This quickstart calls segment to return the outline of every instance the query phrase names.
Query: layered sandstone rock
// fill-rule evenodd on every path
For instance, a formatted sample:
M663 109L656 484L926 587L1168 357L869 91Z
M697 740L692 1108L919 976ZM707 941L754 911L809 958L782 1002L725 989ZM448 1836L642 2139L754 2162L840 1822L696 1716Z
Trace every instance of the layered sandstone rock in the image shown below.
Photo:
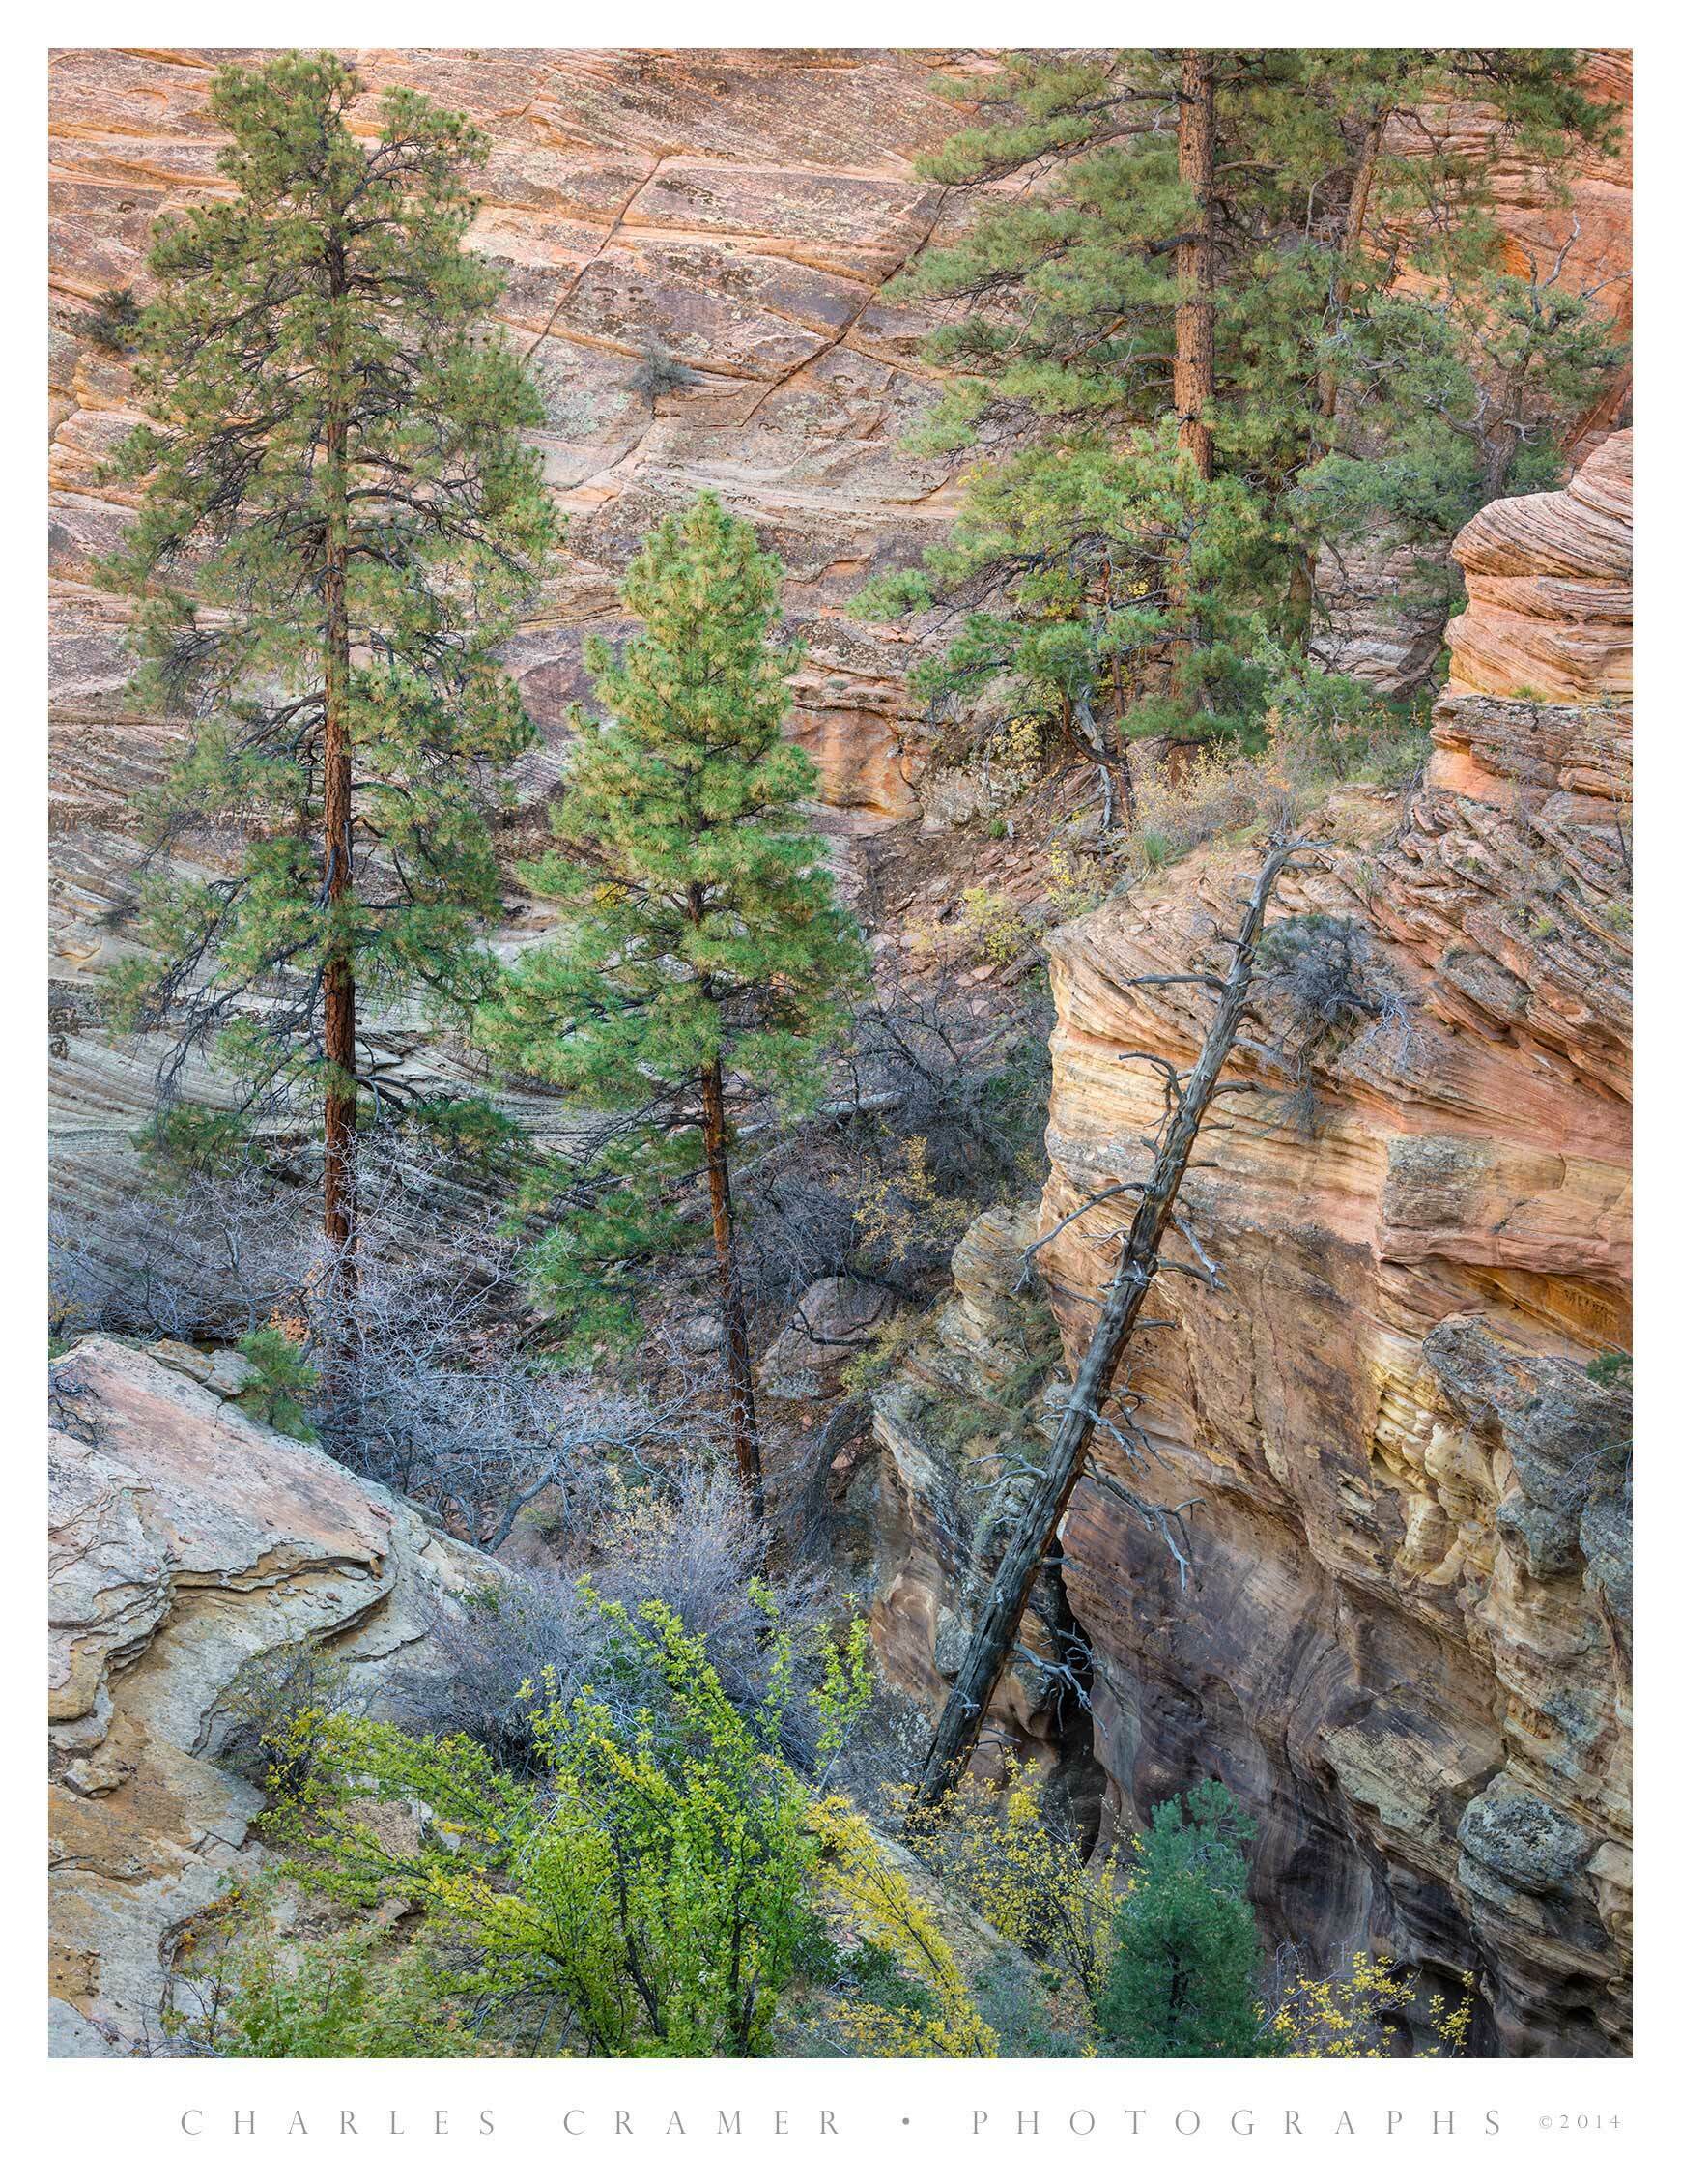
M345 1670L344 1703L384 1713L414 1697L442 1671L433 1637L457 1593L492 1569L481 1556L431 1531L412 1509L312 1450L253 1422L228 1398L240 1377L184 1348L172 1359L90 1336L55 1365L49 1467L50 2037L54 2054L107 2055L158 2036L174 1944L187 1923L253 1862L248 1831L264 1801L253 1781L218 1763L238 1726L224 1702L241 1672L299 1640L317 1640Z
M1269 1921L1326 1949L1366 1936L1425 1967L1475 1967L1503 2041L1514 2050L1602 2050L1626 2037L1627 1547L1621 1396L1582 1368L1628 1338L1627 438L1585 461L1566 493L1490 508L1461 542L1468 592L1426 790L1410 801L1350 794L1325 816L1345 849L1282 905L1360 917L1410 1008L1326 1059L1315 1136L1237 1109L1186 1208L1228 1269L1226 1295L1173 1298L1182 1325L1142 1341L1135 1369L1162 1467L1139 1484L1159 1502L1196 1501L1189 1586L1097 1473L1068 1511L1063 1594L1043 1591L1000 1718L1029 1749L1066 1756L1071 1732L1056 1650L1071 1611L1094 1649L1093 1719L1112 1814L1129 1814L1211 1768L1266 1819L1257 1870ZM646 526L701 484L751 515L789 566L788 614L807 641L798 727L823 771L838 849L924 809L916 726L902 693L910 641L849 622L843 606L870 569L912 556L956 504L948 470L898 445L929 391L915 354L920 318L879 291L942 213L912 161L952 126L936 54L495 51L358 54L372 88L403 81L470 110L494 141L475 241L508 274L503 315L544 387L547 474L572 524L564 566L515 647L515 669L547 739L526 768L530 801L548 792L585 631L616 631L616 574ZM186 1645L261 1610L255 1644L305 1626L351 1629L350 1648L414 1626L397 1566L424 1592L440 1547L359 1481L295 1479L317 1462L157 1364L90 1342L88 1375L150 1404L157 1431L100 1447L68 1428L66 1721L59 1769L68 2039L103 2015L129 2033L159 1991L158 1937L204 1900L248 1825L247 1794L214 1763L215 1674L186 1665ZM124 517L97 467L131 416L128 367L71 326L100 289L137 284L154 216L217 186L204 111L212 56L102 50L55 55L52 99L53 1048L57 1178L95 1227L128 1187L129 1134L150 1104L156 1052L107 1044L94 992L134 892L130 800L168 762L180 726L135 717L125 697L124 611L88 582ZM936 1703L967 1629L975 1572L1010 1513L1010 1459L993 1432L953 1449L931 1405L1007 1388L1021 1349L1011 1292L1033 1221L994 1213L966 1241L917 1406L883 1406L869 1513L881 1580L875 1631L895 1674ZM1224 919L1248 855L1215 848L1061 934L1051 950L1060 1014L1044 1227L1134 1160L1157 1086L1124 1051L1193 1052L1200 1021L1178 989L1127 989L1130 971L1178 969ZM1517 167L1498 179L1503 228L1551 250L1582 219L1572 264L1610 273L1610 307L1626 308L1627 176L1617 165L1582 176L1565 216ZM1396 588L1381 554L1343 616L1361 673L1406 682L1436 649L1376 611ZM205 1547L147 1527L190 1495L145 1482L164 1444L202 1452L221 1500ZM1085 1223L1044 1254L1071 1343L1107 1259ZM394 1068L422 1083L461 1069L414 1024L378 1027ZM224 1447L298 1509L270 1525L223 1479ZM688 373L652 397L630 384L652 350ZM1627 56L1594 57L1602 89Z
M1320 1051L1311 1129L1277 1098L1225 1100L1181 1198L1196 1236L1224 1269L1220 1294L1164 1275L1127 1367L1157 1459L1141 1477L1102 1439L1062 1528L1065 1600L1091 1650L1094 1731L1113 1818L1131 1818L1199 1775L1217 1772L1258 1819L1257 1892L1271 1928L1324 1953L1368 1942L1441 1977L1473 1968L1489 2011L1486 2033L1509 2053L1600 2053L1627 2044L1629 1988L1629 1413L1615 1354L1629 1339L1628 439L1619 436L1590 458L1568 493L1495 505L1460 542L1471 595L1425 788L1409 800L1345 791L1313 823L1340 847L1284 891L1277 917L1318 911L1363 927L1390 1009ZM1041 1235L1091 1193L1147 1164L1160 1084L1140 1049L1189 1062L1205 1018L1193 988L1125 983L1204 961L1216 967L1255 849L1216 845L1049 938L1058 1018ZM917 1601L918 1642L962 1609L966 1580L930 1498L894 1528L904 1548L877 1623L891 1650L906 1595ZM1040 1262L1072 1356L1114 1258L1113 1211L1099 1208L1048 1243ZM1117 1486L1187 1510L1190 1574L1125 1508ZM1283 1092L1266 1047L1289 1033L1275 999L1236 1074ZM903 1505L942 1472L935 1453L912 1468L888 1422L889 1474ZM1000 1727L1028 1731L1017 1693L1006 1691ZM973 1297L946 1315L958 1335Z
M471 244L505 275L500 316L543 390L545 473L570 527L560 569L513 649L513 668L546 742L525 763L526 797L547 798L569 705L587 694L581 654L586 634L618 634L617 578L646 529L703 486L751 517L787 568L785 612L806 646L792 725L818 763L843 877L862 834L919 815L920 730L902 680L909 639L848 621L843 606L874 567L914 558L955 505L949 463L906 454L900 441L931 393L915 353L924 319L879 292L933 228L943 198L914 174L915 157L950 131L954 112L936 88L948 56L845 52L497 51L362 51L353 55L369 88L352 126L373 130L382 90L408 85L470 114L492 141ZM104 1038L98 990L137 890L131 804L180 748L179 725L136 717L125 694L127 607L91 587L92 561L120 535L124 496L99 481L99 465L134 418L129 367L76 328L91 299L111 286L146 291L145 256L153 221L221 187L206 103L214 68L242 54L101 50L58 52L51 68L50 568L52 588L51 910L55 1179L74 1217L93 1231L131 1180L130 1133L149 1108L160 1049ZM373 1033L387 1078L421 1086L461 1079L465 1062L413 1026L378 1024ZM670 360L666 392L632 385L651 357ZM505 937L514 946L542 929L528 914ZM183 1090L204 1098L214 1084L201 1072Z
M1473 164L1486 178L1502 271L1521 279L1536 277L1573 295L1588 294L1614 340L1628 342L1632 330L1632 55L1624 49L1585 51L1580 79L1589 98L1610 104L1621 116L1621 141L1609 151L1577 158L1570 166L1567 196L1528 154L1499 141L1493 110L1469 101L1422 116L1398 117L1390 126L1389 148L1398 153L1426 148ZM1364 535L1319 559L1315 579L1322 616L1313 647L1325 666L1400 693L1419 687L1436 665L1442 639L1441 590L1448 574L1445 552L1412 547L1383 524L1373 524ZM1567 440L1571 461L1580 461L1617 426L1629 423L1633 365L1627 362L1587 411L1572 422ZM1351 413L1340 419L1358 448L1359 417Z

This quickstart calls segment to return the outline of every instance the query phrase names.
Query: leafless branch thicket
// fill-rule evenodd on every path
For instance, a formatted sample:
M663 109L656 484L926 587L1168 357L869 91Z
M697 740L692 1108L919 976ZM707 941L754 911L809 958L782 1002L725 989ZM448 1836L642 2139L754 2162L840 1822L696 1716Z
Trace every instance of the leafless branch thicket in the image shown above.
M727 1466L689 1467L670 1476L662 1491L632 1494L602 1513L590 1534L569 1534L555 1566L507 1573L437 1633L449 1667L449 1688L421 1702L471 1735L506 1765L531 1763L531 1693L549 1679L563 1701L586 1685L627 1724L636 1710L657 1699L641 1657L605 1642L599 1602L618 1602L635 1617L642 1603L658 1600L681 1618L686 1629L704 1638L709 1658L730 1699L749 1715L770 1696L774 1635L761 1588L768 1539ZM828 1623L827 1577L809 1564L780 1576L775 1587L777 1622L796 1643L812 1649ZM786 1754L797 1763L813 1756L816 1723L808 1704L795 1700L784 1712L782 1735Z
M132 1189L116 1205L94 1214L55 1207L49 1222L50 1333L61 1340L94 1328L147 1339L231 1340L276 1318L300 1314L319 1231L319 1212L299 1184L254 1161L226 1175L199 1175L167 1195Z
M1040 1157L1045 1089L1043 1001L1036 992L1002 1012L983 1004L947 964L916 976L895 951L880 960L873 997L858 1011L832 1064L832 1095L816 1116L780 1136L742 1167L748 1282L756 1301L785 1305L824 1276L856 1275L915 1295L944 1267L952 1246L978 1207L1021 1191Z
M1370 1027L1391 1037L1395 1066L1405 1069L1414 1034L1414 999L1374 951L1368 930L1353 919L1308 912L1279 921L1267 933L1260 951L1256 996L1276 1027L1273 1033L1245 1042L1263 1065L1277 1070L1291 1087L1278 1107L1278 1120L1308 1133L1317 1129L1322 1115L1314 1076L1359 1030Z
M509 1229L499 1193L427 1155L395 1132L366 1138L358 1170L360 1210L354 1283L321 1235L313 1181L298 1167L278 1173L255 1158L224 1176L200 1175L169 1196L137 1196L94 1234L71 1221L60 1221L53 1287L61 1335L95 1326L146 1338L233 1339L263 1326L278 1326L321 1375L307 1411L324 1447L351 1469L415 1501L447 1529L492 1552L503 1546L520 1515L541 1495L558 1500L562 1525L587 1529L593 1509L613 1490L613 1460L657 1470L704 1451L711 1370L674 1351L639 1376L556 1370L534 1347L519 1265L521 1239Z

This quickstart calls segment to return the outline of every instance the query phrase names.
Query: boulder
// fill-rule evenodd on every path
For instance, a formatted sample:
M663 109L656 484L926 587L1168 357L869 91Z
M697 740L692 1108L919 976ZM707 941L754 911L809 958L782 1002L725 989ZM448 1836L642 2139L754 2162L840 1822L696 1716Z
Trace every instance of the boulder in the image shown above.
M487 1578L497 1566L431 1529L410 1505L349 1473L322 1452L253 1422L218 1390L215 1361L208 1376L98 1334L84 1338L54 1365L49 1461L49 1882L53 2054L118 2054L158 2033L177 1937L257 1856L249 1833L264 1802L258 1787L220 1762L237 1727L222 1701L240 1672L283 1645L315 1640L345 1667L345 1704L385 1713L417 1703L444 1669L433 1636L462 1589Z
M849 1278L825 1278L808 1287L799 1300L793 1317L765 1353L760 1375L767 1392L781 1399L797 1400L833 1396L840 1392L842 1371L893 1309L892 1294L875 1283Z

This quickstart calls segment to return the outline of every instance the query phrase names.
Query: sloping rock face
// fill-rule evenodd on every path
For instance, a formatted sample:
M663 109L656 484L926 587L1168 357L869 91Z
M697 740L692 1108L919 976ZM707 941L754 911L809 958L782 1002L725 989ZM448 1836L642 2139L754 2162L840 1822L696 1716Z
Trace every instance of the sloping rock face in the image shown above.
M584 638L620 634L618 576L645 531L700 488L716 489L785 561L787 619L807 644L792 724L817 762L843 880L863 834L919 815L920 732L902 681L910 639L846 620L843 604L875 567L915 558L955 506L949 463L906 454L899 442L933 391L915 355L925 317L880 300L881 287L931 232L944 197L916 177L913 160L961 118L934 88L953 57L853 52L371 51L352 54L369 88L352 122L374 130L380 92L408 85L470 114L493 143L471 242L506 277L499 313L545 396L541 452L570 534L558 573L514 648L513 667L545 741L526 762L524 790L536 803L551 791L566 710L585 694ZM90 299L111 286L146 292L145 256L154 220L221 187L206 104L215 67L258 55L98 49L58 52L51 67L50 573L52 586L51 1025L56 1183L69 1205L98 1230L131 1178L130 1133L149 1109L158 1051L101 1036L96 980L124 943L114 924L136 892L130 799L157 780L181 741L181 724L136 718L125 695L127 605L92 589L91 562L115 542L126 514L97 470L134 417L128 365L75 330ZM382 1062L397 1081L459 1084L467 1069L413 1023L375 1026ZM675 366L666 392L632 386L651 353ZM187 1097L214 1096L202 1071L181 1087ZM505 936L512 945L539 929L531 915Z
M1358 1936L1421 1965L1473 1967L1507 2053L1616 2053L1628 2040L1629 1905L1628 1397L1606 1355L1629 1342L1629 434L1589 458L1567 492L1492 505L1457 542L1471 603L1453 630L1454 676L1437 710L1430 776L1395 829L1370 812L1328 815L1350 845L1281 905L1360 918L1406 1010L1325 1058L1317 1134L1280 1125L1265 1101L1230 1100L1182 1201L1230 1286L1217 1297L1164 1279L1177 1327L1143 1336L1131 1373L1162 1462L1144 1486L1160 1503L1196 1500L1190 1584L1100 1485L1077 1490L1064 1532L1068 1600L1096 1651L1097 1748L1121 1810L1134 1813L1199 1771L1217 1770L1262 1820L1259 1887L1279 1926L1328 1947ZM1183 987L1127 988L1129 975L1184 967L1242 887L1231 858L1211 857L1064 931L1051 945L1058 1014L1044 1227L1138 1164L1156 1088L1130 1049L1194 1054L1200 1019ZM1041 1254L1071 1345L1112 1258L1090 1216Z
M1274 919L1313 911L1359 922L1393 1008L1319 1055L1311 1129L1271 1097L1223 1099L1180 1201L1197 1238L1224 1269L1220 1294L1164 1274L1127 1365L1157 1460L1140 1475L1101 1437L1063 1525L1062 1603L1040 1603L1027 1643L1042 1662L1056 1614L1090 1646L1093 1731L1111 1826L1211 1772L1257 1817L1256 1891L1269 1927L1323 1954L1369 1944L1443 1980L1471 1968L1485 2003L1479 2039L1509 2054L1620 2053L1629 2029L1629 1393L1615 1354L1629 1341L1629 436L1596 452L1565 493L1493 505L1458 542L1469 592L1424 789L1408 798L1344 791L1312 824L1339 848L1285 890ZM1189 1066L1207 1015L1191 988L1126 983L1203 963L1217 969L1256 851L1219 844L1049 938L1057 1021L1041 1237L1096 1191L1147 1168L1160 1085L1142 1049ZM963 1508L945 1462L904 1434L891 1402L878 1417L884 1568L875 1629L895 1674L936 1704L973 1617ZM941 1330L947 1371L983 1373L1027 1238L1005 1213L976 1239ZM1047 1243L1039 1258L1072 1358L1116 1251L1113 1207L1097 1209ZM1053 1733L1027 1659L1002 1689L994 1726L1033 1750ZM1186 1513L1189 1575L1116 1495L1121 1486ZM1257 1045L1239 1051L1238 1079L1280 1089ZM1260 1045L1287 1028L1269 1003Z
M253 1783L217 1763L237 1726L222 1703L239 1673L278 1647L312 1638L345 1666L344 1703L385 1712L442 1673L433 1637L457 1592L493 1570L481 1556L432 1532L410 1507L349 1474L323 1454L255 1422L208 1383L157 1357L99 1335L85 1338L55 1366L50 1460L49 1827L51 2052L109 2055L158 2032L175 1938L254 1856L246 1837L263 1800Z

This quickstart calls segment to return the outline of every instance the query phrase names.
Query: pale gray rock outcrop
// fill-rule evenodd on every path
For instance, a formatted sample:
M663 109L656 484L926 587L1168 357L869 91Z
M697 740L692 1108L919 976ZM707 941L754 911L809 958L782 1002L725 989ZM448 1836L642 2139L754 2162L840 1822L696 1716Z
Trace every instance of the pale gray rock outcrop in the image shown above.
M89 1336L55 1365L50 1444L49 1544L50 2052L121 2054L158 2030L176 1938L256 1856L249 1831L264 1803L258 1787L221 1762L237 1726L223 1699L246 1665L299 1639L321 1642L346 1668L345 1704L383 1713L404 1710L442 1670L434 1636L460 1591L493 1571L485 1558L432 1530L410 1505L349 1473L322 1452L253 1421L223 1392L238 1382L224 1362L154 1355L103 1336Z

